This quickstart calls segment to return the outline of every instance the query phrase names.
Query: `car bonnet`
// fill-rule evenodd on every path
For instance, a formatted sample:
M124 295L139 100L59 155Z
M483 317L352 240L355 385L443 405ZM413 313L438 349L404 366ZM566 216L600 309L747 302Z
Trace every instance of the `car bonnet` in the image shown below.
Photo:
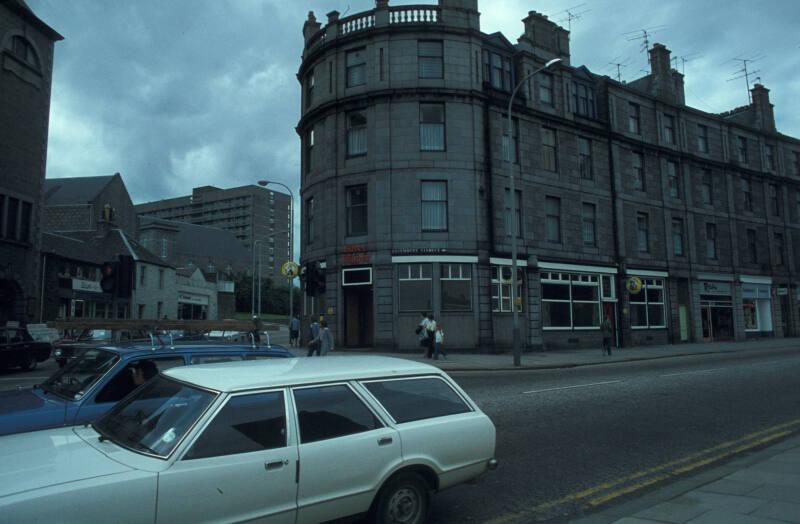
M0 435L3 435L60 426L64 424L65 418L65 401L53 395L36 394L42 390L26 389L0 392Z
M122 473L132 469L112 460L76 435L72 428L55 429L0 437L0 498L22 492L72 482Z

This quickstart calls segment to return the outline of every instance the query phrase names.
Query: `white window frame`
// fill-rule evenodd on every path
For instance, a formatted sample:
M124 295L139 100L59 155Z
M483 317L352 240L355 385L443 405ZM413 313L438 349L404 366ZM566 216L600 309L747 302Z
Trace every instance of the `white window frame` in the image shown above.
M402 282L413 281L429 281L429 295L431 307L433 304L433 263L409 263L407 264L400 264L398 268L398 286L397 301L398 311L403 312L419 312L420 308L403 309L403 306L400 301L400 287ZM429 277L423 277L423 266L429 267Z
M511 269L510 266L503 264L493 264L492 267L492 311L498 313L511 313L511 279L506 280L501 278L503 269L508 268L510 274ZM523 290L524 270L518 266L517 271L517 298L523 297ZM522 312L524 300L520 304L516 306L518 312ZM503 303L507 300L507 305Z
M643 326L635 326L631 323L631 329L635 330L658 329L666 329L666 288L664 279L650 279L642 278L642 288L639 294L631 296L629 301L631 306L635 304L638 305L644 305L645 309L645 317L647 325ZM660 305L662 308L662 313L661 324L651 324L650 319L650 304L655 306ZM648 289L661 289L661 302L650 302L647 293ZM634 300L634 297L639 298L643 300Z
M560 285L568 286L568 299L545 299L542 291L542 312L546 302L555 303L566 303L570 305L569 310L570 322L569 326L545 326L543 312L542 331L595 331L600 330L603 316L602 302L613 302L613 290L609 298L604 298L604 288L601 278L607 275L579 273L562 273L553 271L541 273L541 284ZM575 326L574 315L574 304L597 304L598 326ZM576 300L573 296L573 287L597 287L597 300ZM613 279L609 286L613 289Z
M455 281L465 281L470 282L468 295L469 303L468 307L464 309L445 309L444 300L442 297L442 312L465 312L472 311L473 307L472 292L472 276L473 270L470 264L454 263L442 263L440 266L440 287L444 287L444 282ZM443 297L443 292L439 294ZM463 275L467 272L467 276Z
M372 285L373 281L373 276L372 267L361 267L357 268L347 268L342 270L342 287L357 286L361 286ZM369 277L367 282L361 282L349 283L347 278L347 274L359 272L364 272L368 272Z

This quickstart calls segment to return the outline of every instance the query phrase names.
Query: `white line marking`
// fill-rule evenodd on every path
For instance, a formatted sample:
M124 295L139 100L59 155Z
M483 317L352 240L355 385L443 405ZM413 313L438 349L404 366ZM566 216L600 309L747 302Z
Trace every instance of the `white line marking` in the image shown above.
M526 391L522 393L525 394L537 393L568 389L587 387L617 383L622 382L622 380L617 380L613 381L610 381L594 383L578 385L552 388L547 389Z
M661 377L666 377L684 375L707 373L713 372L726 369L727 368L712 368L714 369L696 370L698 371L683 372L667 374L661 375Z

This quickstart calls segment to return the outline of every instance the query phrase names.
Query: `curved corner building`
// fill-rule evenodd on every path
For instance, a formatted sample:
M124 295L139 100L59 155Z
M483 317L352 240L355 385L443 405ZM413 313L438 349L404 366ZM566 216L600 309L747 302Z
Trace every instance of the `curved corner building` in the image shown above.
M756 84L751 105L718 116L685 106L682 75L670 67L670 50L657 43L650 50L651 73L625 84L570 64L569 33L537 12L528 13L515 44L499 33L481 33L477 0L440 0L437 5L390 6L388 0L378 0L373 10L342 18L333 10L323 26L311 12L303 28L305 46L298 76L302 91L302 116L297 128L302 141L302 261L305 273L305 317L325 315L339 345L407 350L417 347L415 328L422 312L432 312L445 329L447 347L483 351L511 347L511 230L518 226L520 322L524 348L601 347L601 319L609 317L617 345L656 344L788 335L797 331L800 259L800 141L777 133L767 88ZM514 84L555 57L562 61L525 82L514 99L510 138L505 126L508 100ZM517 212L511 216L510 169L515 170Z

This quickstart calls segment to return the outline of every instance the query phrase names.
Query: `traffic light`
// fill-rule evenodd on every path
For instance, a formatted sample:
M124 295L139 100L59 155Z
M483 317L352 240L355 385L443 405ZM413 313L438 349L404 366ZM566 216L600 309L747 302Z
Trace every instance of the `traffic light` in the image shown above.
M132 291L134 279L134 274L136 266L132 256L126 255L120 255L117 270L117 276L116 285L117 297L122 298L130 298L132 295Z
M103 292L113 294L116 290L117 284L118 262L105 262L101 269L102 276L100 285Z
M320 268L317 264L316 276L317 280L316 285L317 293L320 295L324 295L326 290L326 280L325 269Z
M315 296L317 289L316 262L306 262L301 273L301 278L304 282L305 292L307 296Z

